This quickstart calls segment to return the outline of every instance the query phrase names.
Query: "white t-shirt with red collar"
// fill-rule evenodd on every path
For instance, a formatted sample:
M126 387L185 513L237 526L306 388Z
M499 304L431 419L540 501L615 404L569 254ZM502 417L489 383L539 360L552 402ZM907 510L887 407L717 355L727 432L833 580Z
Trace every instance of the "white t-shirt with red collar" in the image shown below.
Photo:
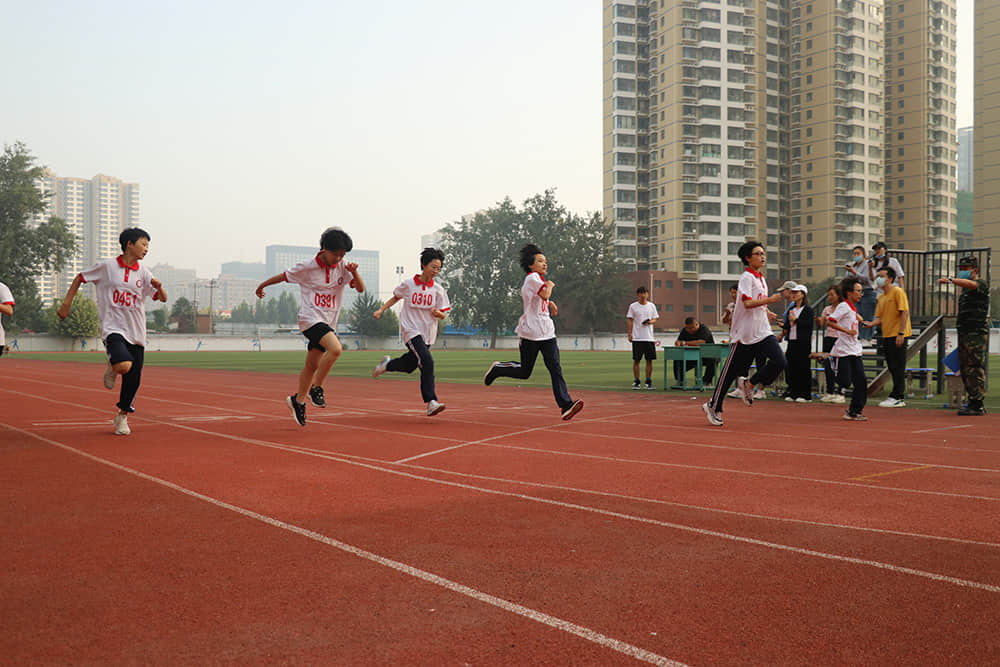
M0 283L0 304L14 306L15 304L14 298L11 291L7 285ZM0 346L5 346L5 333L2 324L2 314L0 314Z
M526 277L521 289L521 293L523 304L523 313L515 330L519 337L529 340L540 341L555 338L555 327L549 312L549 300L541 298L540 293L545 287L546 283L544 276L536 272L530 272Z
M736 303L733 311L730 329L730 337L733 342L739 342L745 345L755 344L773 334L767 314L767 307L746 308L744 302L748 300L759 300L768 297L768 287L763 275L748 267L741 276L738 283L738 291Z
M325 323L335 331L343 301L343 293L345 288L354 286L353 275L346 269L344 261L332 266L322 263L318 257L301 262L284 272L285 281L299 285L301 297L298 319L299 329L303 332L316 324Z
M154 295L157 291L151 284L153 276L150 270L136 262L128 267L124 262L123 255L116 258L104 260L79 274L83 282L93 284L96 288L101 340L106 341L109 335L117 333L122 336L128 343L145 347L147 342L145 299Z
M837 330L833 330L837 335L837 339L829 355L834 357L859 356L863 354L861 342L858 336L858 327L857 312L855 307L845 300L839 303L828 317L828 321L834 322L841 327L852 330L852 335Z
M450 310L450 302L444 287L432 280L426 283L422 282L420 276L416 275L413 279L404 281L393 290L393 296L401 300L403 304L399 320L401 333L404 343L417 336L421 336L427 346L433 345L436 340L438 319L431 315L431 309L436 309L446 312Z

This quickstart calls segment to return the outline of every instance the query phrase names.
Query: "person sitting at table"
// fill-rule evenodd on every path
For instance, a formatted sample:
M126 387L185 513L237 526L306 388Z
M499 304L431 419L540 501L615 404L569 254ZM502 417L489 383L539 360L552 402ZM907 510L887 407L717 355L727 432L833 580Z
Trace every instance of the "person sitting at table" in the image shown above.
M676 346L699 346L707 343L711 344L715 342L711 331L694 317L687 317L683 328L679 333L676 340ZM673 371L675 379L678 384L682 384L683 375L689 370L698 366L696 361L690 360L686 362L674 361ZM716 359L703 359L703 383L710 386L714 381L716 366Z

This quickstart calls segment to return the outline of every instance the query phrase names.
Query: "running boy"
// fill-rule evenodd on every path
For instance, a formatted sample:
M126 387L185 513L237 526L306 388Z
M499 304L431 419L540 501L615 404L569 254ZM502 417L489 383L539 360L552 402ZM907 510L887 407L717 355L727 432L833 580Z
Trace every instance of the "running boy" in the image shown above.
M343 290L350 285L360 293L364 291L364 283L359 275L357 263L343 263L343 258L354 246L348 234L336 226L324 230L320 240L320 250L314 259L307 260L262 282L254 291L259 298L265 298L265 287L287 281L299 285L301 296L298 322L300 330L308 341L306 361L299 377L297 393L287 397L286 401L297 424L304 426L306 422L306 402L307 396L315 407L326 408L322 384L343 350L335 330L343 300Z
M396 359L386 356L373 368L372 375L376 378L387 371L411 373L419 367L421 372L420 392L427 408L427 416L433 416L443 411L446 406L437 400L434 377L434 362L429 350L436 340L438 321L444 319L450 308L449 298L443 286L434 280L443 266L444 255L442 251L434 248L425 248L420 256L421 273L402 283L393 290L393 296L373 313L374 319L380 319L383 313L399 301L403 301L400 322L401 336L408 350L404 355Z
M862 299L863 287L856 278L850 277L844 279L840 285L843 300L827 318L827 327L838 332L838 338L830 353L839 382L842 387L852 386L852 397L851 402L843 418L852 421L868 421L862 413L867 401L867 383L863 364L862 345L858 335L860 324L856 304Z
M781 302L784 284L775 295L768 295L768 287L761 272L766 264L766 254L762 245L755 241L749 241L740 246L737 253L746 268L738 283L738 297L734 308L730 330L731 346L730 354L723 368L712 399L702 406L710 425L723 426L721 414L725 395L734 380L742 393L741 398L748 407L753 405L755 387L770 385L786 367L786 360L777 340L771 330L771 322L777 319L777 315L767 309L768 304ZM765 361L758 364L756 372L749 379L745 376L757 354L762 354Z
M5 333L2 324L2 315L12 316L13 312L13 308L15 304L13 294L6 284L0 282L0 356L3 355L5 348Z
M515 329L520 338L520 362L493 362L484 378L485 385L490 386L497 377L507 377L519 379L529 379L539 351L550 374L553 392L557 404L561 410L562 419L567 421L583 409L583 401L571 399L562 374L555 330L551 317L559 312L555 303L549 300L554 287L554 282L546 279L547 261L540 248L533 244L527 244L520 250L520 264L527 274L521 289L523 312Z
M150 238L148 233L138 228L129 228L122 231L119 237L122 254L115 258L104 260L77 275L67 292L57 314L60 319L66 319L81 284L89 282L95 286L101 334L109 360L103 376L103 384L108 389L113 389L118 376L122 375L117 414L113 421L116 435L127 435L131 433L127 418L134 410L133 403L140 384L147 336L145 306L145 299L150 296L155 300L166 302L166 293L147 267L140 267L139 261L147 255Z
M648 301L649 292L645 286L639 286L636 291L638 300L630 305L627 312L628 332L628 339L632 346L634 382L632 388L636 390L640 389L640 361L644 356L646 360L645 375L645 388L649 390L653 389L651 377L652 373L653 362L656 358L656 352L653 326L659 317L654 304Z

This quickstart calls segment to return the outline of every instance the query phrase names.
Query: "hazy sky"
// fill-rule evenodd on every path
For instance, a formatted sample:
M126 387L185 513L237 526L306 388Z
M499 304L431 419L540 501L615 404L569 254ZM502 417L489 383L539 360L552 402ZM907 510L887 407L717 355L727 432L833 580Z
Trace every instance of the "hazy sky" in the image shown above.
M100 172L142 185L142 222L153 238L147 261L197 269L199 277L214 277L223 261L262 261L265 244L316 244L323 228L339 224L353 236L356 247L381 251L383 293L394 282L393 267L399 263L416 272L419 236L509 195L517 202L553 186L562 202L579 213L601 209L601 0L506 0L494 4L458 0L377 0L290 3L287 8L259 2L97 2L22 2L4 9L0 62L4 94L0 109L0 142L24 141L40 162L62 176L91 177ZM972 0L959 0L958 125L972 125Z

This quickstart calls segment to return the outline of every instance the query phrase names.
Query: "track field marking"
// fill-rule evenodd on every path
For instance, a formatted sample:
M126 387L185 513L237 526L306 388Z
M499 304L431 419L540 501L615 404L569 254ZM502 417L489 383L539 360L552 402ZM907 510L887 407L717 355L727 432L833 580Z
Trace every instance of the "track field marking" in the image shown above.
M495 496L514 498L531 502L601 515L649 525L657 526L764 548L804 555L832 561L864 566L994 593L1000 593L1000 586L950 576L873 560L841 555L788 545L665 521L584 505L517 493L492 489L451 481L443 480L385 467L385 465L370 464L327 453L320 453L300 447L205 430L190 426L165 422L155 422L193 432L267 448L301 453L332 461L398 476ZM0 425L38 438L96 460L103 460L71 447L7 425ZM125 468L109 461L110 466Z
M60 442L4 424L1 426L30 436L79 456L251 519L306 538L443 588L558 630L562 631L644 662L669 667L685 667L685 664L609 636L592 629L498 597L433 573L352 545L314 531L224 501L198 492L166 480L93 455Z
M184 422L203 422L226 421L246 421L258 419L258 417L247 415L189 415L187 416L182 416L166 417L167 419Z
M958 429L969 428L973 425L970 424L962 424L964 425L959 425L936 428L926 429L914 431L910 433L924 433Z
M61 421L39 422L32 422L32 426L44 428L61 428L70 427L93 426L105 426L113 422L112 418L100 421Z
M906 468L884 472L849 478L853 480L864 480L910 472L935 468L937 466L929 465L921 466Z

